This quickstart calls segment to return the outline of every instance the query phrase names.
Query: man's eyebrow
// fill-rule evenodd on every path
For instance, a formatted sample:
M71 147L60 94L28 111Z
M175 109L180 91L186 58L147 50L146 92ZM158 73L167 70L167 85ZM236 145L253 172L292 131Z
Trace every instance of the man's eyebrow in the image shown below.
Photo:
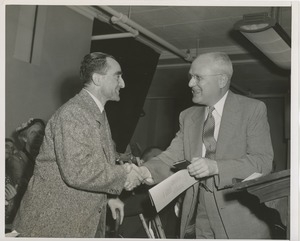
M122 75L124 73L122 71L118 71L114 74L117 75Z

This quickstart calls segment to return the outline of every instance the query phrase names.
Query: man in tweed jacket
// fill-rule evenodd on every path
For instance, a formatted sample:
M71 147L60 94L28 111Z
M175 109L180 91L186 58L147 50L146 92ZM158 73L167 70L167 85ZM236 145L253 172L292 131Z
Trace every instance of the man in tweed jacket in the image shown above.
M123 215L123 205L116 197L108 200L108 196L115 196L121 193L124 186L128 190L134 188L140 176L132 168L115 164L115 152L109 126L104 110L104 106L107 101L120 101L119 93L120 89L125 87L120 65L112 56L97 52L86 55L83 60L80 71L81 78L84 82L84 87L81 92L64 104L51 118L46 127L44 140L37 158L33 176L30 181L19 210L13 224L13 228L23 237L104 237L105 233L106 213L106 204L110 206L113 212L118 208Z

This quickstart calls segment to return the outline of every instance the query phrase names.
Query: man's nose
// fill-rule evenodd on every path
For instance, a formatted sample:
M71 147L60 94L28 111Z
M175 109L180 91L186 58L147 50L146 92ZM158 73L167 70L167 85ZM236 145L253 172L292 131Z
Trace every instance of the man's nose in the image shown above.
M189 87L192 87L196 85L196 82L194 77L191 77L188 84Z
M119 82L119 84L120 88L124 88L125 87L125 83L122 77L120 77Z

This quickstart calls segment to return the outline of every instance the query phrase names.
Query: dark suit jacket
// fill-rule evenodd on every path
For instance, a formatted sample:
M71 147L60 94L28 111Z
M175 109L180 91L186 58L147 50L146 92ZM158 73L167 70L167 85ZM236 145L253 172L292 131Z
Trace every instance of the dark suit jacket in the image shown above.
M249 207L242 201L246 200L230 193L230 189L225 188L232 186L232 178L238 178L243 179L255 172L259 172L267 175L272 169L273 153L267 116L266 106L263 102L235 94L229 91L224 107L217 143L216 154L216 160L218 163L219 175L216 175L214 179L217 190L215 194L217 205L220 211L220 215L222 219L229 238L255 238L264 237L265 232L268 228L266 223L258 219ZM158 183L170 175L173 175L170 168L174 162L185 159L191 161L193 157L197 157L202 156L202 132L205 116L205 107L201 106L195 106L183 111L180 115L180 129L165 152L144 164L150 171L155 182ZM196 212L195 207L197 203L198 183L187 190L182 208L182 214L180 231L182 238L190 232L194 230L193 225Z
M22 236L43 237L94 237L99 223L100 236L104 237L107 194L121 194L126 178L126 170L121 166L115 165L115 152L109 128L105 127L104 119L95 102L86 91L83 90L59 109L50 119L45 130L45 137L37 158L33 176L28 184L28 188L24 196L18 213L14 221L13 228L17 230Z

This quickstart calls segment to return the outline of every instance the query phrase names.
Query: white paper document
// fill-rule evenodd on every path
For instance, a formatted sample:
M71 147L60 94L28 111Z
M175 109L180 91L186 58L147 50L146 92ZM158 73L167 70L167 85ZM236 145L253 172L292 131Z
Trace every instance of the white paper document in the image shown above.
M256 172L252 174L243 180L242 182L254 179L262 176L264 174L260 173L256 173Z
M181 193L198 181L195 178L190 176L186 168L177 172L158 184L149 190L150 196L153 203L155 207L157 212L161 211L164 207L168 204Z

